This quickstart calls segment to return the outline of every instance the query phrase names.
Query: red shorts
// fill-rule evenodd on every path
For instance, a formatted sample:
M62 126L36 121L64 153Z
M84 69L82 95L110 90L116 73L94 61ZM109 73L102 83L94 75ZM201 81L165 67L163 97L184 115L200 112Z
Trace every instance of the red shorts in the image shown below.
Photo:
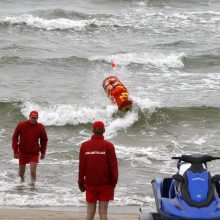
M39 154L35 155L29 155L19 154L19 165L24 165L30 163L38 163L39 161Z
M114 187L110 186L96 186L98 187L91 186L87 186L86 189L86 201L89 203L99 201L107 202L106 201L114 200Z

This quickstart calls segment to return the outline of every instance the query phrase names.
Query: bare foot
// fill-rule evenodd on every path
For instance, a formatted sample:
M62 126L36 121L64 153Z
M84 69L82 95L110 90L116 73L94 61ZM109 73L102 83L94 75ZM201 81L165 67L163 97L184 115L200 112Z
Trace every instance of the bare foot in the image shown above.
M34 186L35 185L35 181L31 181L29 184L30 186Z

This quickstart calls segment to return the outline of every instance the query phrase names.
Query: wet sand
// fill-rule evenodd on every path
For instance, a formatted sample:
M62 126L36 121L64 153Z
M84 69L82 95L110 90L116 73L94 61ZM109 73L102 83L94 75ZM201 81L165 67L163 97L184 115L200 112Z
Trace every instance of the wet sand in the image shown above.
M80 207L82 208L66 208L68 209L63 208L64 209L62 212L62 208L56 209L56 208L45 209L33 208L17 208L9 207L11 208L5 207L1 207L0 212L0 219L3 220L57 220L85 220L86 214L86 208ZM133 208L127 207L110 207L109 210L108 216L108 220L137 220L138 218L138 207L131 207ZM95 219L98 220L99 218L98 213L96 213L96 215Z

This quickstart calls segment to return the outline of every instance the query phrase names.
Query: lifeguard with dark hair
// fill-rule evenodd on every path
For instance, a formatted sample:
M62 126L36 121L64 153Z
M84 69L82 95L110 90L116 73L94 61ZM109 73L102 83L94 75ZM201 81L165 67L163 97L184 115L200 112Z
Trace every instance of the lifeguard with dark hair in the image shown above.
M112 102L113 104L117 104L119 110L124 111L124 112L131 109L132 105L132 101L128 96L128 90L116 76L108 76L103 82L103 87L107 95Z
M82 144L80 149L79 164L78 184L81 191L82 192L86 191L87 211L87 215L86 220L93 220L95 215L97 200L99 203L99 212L100 220L107 220L107 213L108 205L109 201L114 199L114 190L118 180L118 165L114 145L104 139L103 133L105 132L105 128L104 123L100 121L96 121L92 126L92 129L94 134L91 139L83 143Z

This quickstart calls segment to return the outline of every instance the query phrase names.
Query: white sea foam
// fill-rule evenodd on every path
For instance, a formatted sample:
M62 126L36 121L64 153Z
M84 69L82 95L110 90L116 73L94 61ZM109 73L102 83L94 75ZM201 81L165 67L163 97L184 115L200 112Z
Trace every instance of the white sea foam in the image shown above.
M145 52L147 53L130 53L118 54L107 56L95 56L90 58L91 61L97 61L95 60L103 61L111 63L112 60L114 60L116 64L124 66L124 65L128 65L134 63L153 66L160 68L166 67L167 68L180 68L184 67L183 61L182 60L185 55L184 53L172 53L165 55L167 54L155 53L149 53Z
M151 100L145 97L145 94L143 94L142 97L132 96L131 97L134 103L135 104L143 111L147 110L146 109L150 112L154 112L156 108L160 107L160 104L157 102Z
M57 192L49 193L43 193L31 192L31 191L30 187L26 187L26 190L23 190L23 192L22 196L19 194L15 192L14 193L0 192L0 205L3 206L13 206L18 207L16 206L22 207L26 206L31 207L31 206L35 207L37 206L60 207L83 206L85 205L85 195L80 193L77 194L72 191L67 192L67 191L62 193L62 188L57 188ZM154 202L153 198L149 197L138 196L134 195L129 197L125 195L121 197L117 197L117 195L116 194L115 199L112 203L112 205L116 206L133 205L143 205L147 203L152 203Z
M150 158L157 153L157 149L156 149L152 147L140 147L134 146L136 147L122 146L117 145L115 146L118 158L123 159L121 160L126 160L140 162L143 164L151 164L151 161L148 159ZM139 156L140 154L141 156L141 157Z
M52 158L54 159L49 158L49 160L47 157L47 160L41 161L42 166L43 165L47 164L45 165L69 165L78 164L78 160L64 160L58 159ZM18 161L17 159L12 159L7 162L10 164L12 164L17 165ZM47 154L49 155L50 153L48 152Z
M78 164L78 160L64 160L56 159L50 160L52 159L47 159L47 161L42 161L41 164L52 165L69 165Z
M75 182L72 187L64 186L66 187L57 186L50 184L45 183L37 181L34 188L29 186L28 182L22 183L18 183L15 181L10 183L2 180L0 183L1 188L0 193L0 206L21 206L19 207L28 206L35 206L62 207L81 206L85 206L85 194L79 193L78 187ZM142 205L147 203L151 203L153 202L152 198L129 194L127 193L128 189L123 190L123 187L118 186L116 192L115 199L113 205L121 206L122 205Z
M134 101L134 106L133 110L126 113L120 117L115 118L113 115L117 112L117 107L113 105L110 105L105 108L96 108L81 106L77 106L73 104L55 104L57 105L50 104L38 103L30 101L26 101L22 103L21 110L22 114L28 119L29 112L34 109L39 112L39 122L43 123L46 126L63 126L68 124L76 126L82 124L92 123L97 120L102 120L106 125L106 138L110 139L117 135L117 132L121 130L125 130L132 126L138 119L138 113L139 109L144 112L145 110L149 110L149 112L153 112L158 105L158 103L154 102L149 99L136 97L131 97Z
M172 152L168 152L158 155L158 151L159 151L158 147L153 146L143 147L133 146L129 146L115 145L116 153L117 153L117 157L123 161L125 161L129 162L132 167L153 167L157 170L160 170L161 173L169 173L174 170L171 170L173 161L171 160L167 160L168 156L173 155L173 156L177 155ZM157 161L163 161L163 166L157 168L158 164L156 163L157 164L152 163L152 160ZM158 166L161 166L161 162L160 165ZM175 166L174 169L176 169Z
M107 126L106 131L106 137L109 138L113 138L114 135L116 135L116 132L123 129L123 130L128 128L133 125L133 123L137 121L138 120L138 116L137 112L135 112L131 111L133 112L128 112L123 116L125 117L115 119L111 121L109 125Z
M220 12L208 11L198 12L170 13L168 14L163 12L155 13L145 13L147 12L142 13L138 10L136 16L134 12L134 14L126 14L114 17L116 16L111 15L107 20L106 17L100 18L94 18L82 20L75 20L64 18L49 19L37 17L30 14L24 14L17 16L10 17L8 16L0 16L0 23L4 24L19 25L28 25L26 26L37 28L49 30L57 30L55 29L64 30L72 29L77 30L84 30L90 25L95 25L99 27L105 26L110 27L117 26L121 27L125 26L140 29L145 27L149 28L149 24L153 24L155 20L160 21L167 25L183 23L190 24L185 22L190 21L188 20L207 22L207 23L212 22L218 22L218 18L208 19L210 18L204 18L203 15L214 16L218 16ZM144 7L145 3L144 2L140 2L139 5Z
M29 112L34 109L38 111L39 113L39 122L42 122L44 125L49 126L53 125L57 126L61 126L69 124L71 125L75 125L91 123L95 121L96 120L102 120L105 122L111 119L112 115L117 109L115 106L107 106L107 108L98 108L100 109L90 107L73 105L74 104L39 104L34 102L28 101L27 102L23 102L21 109L22 114L27 118L28 118Z
M198 135L195 135L193 138L192 136L190 140L183 141L186 143L198 145L200 145L200 146L207 142L208 137L204 136L202 137L198 137Z
M1 128L3 129L0 129L0 140L4 138L5 136L5 129Z
M220 15L220 12L216 11L196 11L192 12L185 12L186 14L201 15L207 14L212 16L215 15Z
M105 108L96 108L81 106L77 106L73 104L50 104L38 103L30 101L26 101L22 103L21 107L21 111L24 116L28 119L29 112L36 109L39 113L39 122L43 123L46 126L63 126L68 124L77 126L75 125L83 124L92 123L97 120L102 120L106 125L106 137L111 138L118 133L117 131L126 129L133 125L138 119L138 108L145 112L146 108L153 112L158 105L157 103L145 98L141 99L137 97L132 97L134 100L134 106L133 110L126 113L121 117L114 118L113 116L117 111L117 107L113 105L110 105Z
M27 26L44 29L49 30L62 29L60 30L70 29L81 30L83 29L93 21L83 20L73 20L62 18L56 19L52 19L48 20L43 18L37 17L33 17L35 16L28 14L26 14L15 17L5 17L1 16L0 19L0 23L7 23L15 25L24 24L28 25Z
M143 205L145 202L152 203L154 202L154 199L150 197L146 197L134 195L132 195L128 197L124 196L126 197L115 197L115 201L114 199L113 204L118 206L133 205L137 206L138 205Z
M78 206L83 205L81 201L82 199L82 195L78 194L74 194L70 192L66 193L62 193L62 197L60 194L52 193L37 193L31 192L31 189L27 190L26 194L20 195L15 192L16 193L0 193L0 205L3 206L63 206L61 207L68 206ZM61 189L59 189L60 193Z
M39 104L31 101L27 101L22 104L21 113L28 119L29 112L34 109L39 112L39 122L43 123L45 126L49 126L54 125L54 126L73 125L92 123L97 120L101 120L105 122L106 126L106 137L111 138L116 135L118 130L125 129L131 126L134 122L138 120L138 113L134 111L125 114L124 118L118 118L114 119L112 114L117 112L117 106L108 106L103 109L99 108L95 108L83 107L67 104L52 105L46 104Z
M14 25L24 25L24 24L30 27L49 30L57 30L55 29L64 30L70 29L79 30L85 30L85 28L92 24L100 27L105 26L109 27L114 26L133 26L133 22L129 19L127 20L123 17L114 18L114 17L106 19L107 18L94 18L86 20L74 20L63 18L51 19L47 19L34 16L30 14L25 14L18 16L14 17L2 16L0 18L0 23L4 23Z
M83 30L90 25L95 25L99 27L105 26L106 27L120 26L121 27L126 26L130 27L134 27L136 22L135 20L126 15L127 16L108 17L108 19L105 18L107 17L99 18L94 18L82 20L75 20L63 18L51 19L39 18L41 17L34 16L30 14L23 14L23 15L11 17L7 16L1 16L0 19L0 23L4 24L19 25L27 25L27 26L41 29L52 30L60 29L61 30L73 29L78 30Z
M138 2L137 5L143 7L141 6L145 6L148 5L144 2Z

